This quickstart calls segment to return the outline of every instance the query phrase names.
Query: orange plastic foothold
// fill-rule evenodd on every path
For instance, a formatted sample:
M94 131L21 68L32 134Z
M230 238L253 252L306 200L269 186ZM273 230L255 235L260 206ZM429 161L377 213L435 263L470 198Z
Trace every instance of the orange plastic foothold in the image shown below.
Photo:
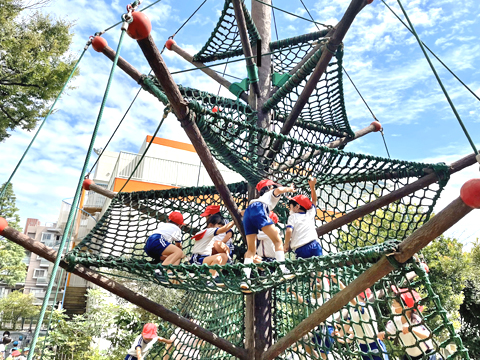
M212 110L212 112L216 113L216 112L220 111L219 110L217 106L214 106Z
M475 209L480 209L480 179L471 179L465 183L462 187L460 192L460 196L464 203L468 206Z
M172 45L173 45L177 43L172 39L168 39L165 44L166 48L169 50L171 50Z
M373 125L375 128L374 132L377 132L382 130L382 126L378 121L374 121L369 125Z
M92 41L92 45L93 49L97 52L101 52L105 49L104 48L108 46L107 40L100 36L95 36Z
M373 3L373 0L368 0L366 1L368 5L369 4Z
M141 40L147 38L152 30L152 26L150 21L148 17L142 12L132 12L133 22L128 25L127 34L132 38L136 40Z
M0 217L0 236L3 233L4 229L8 226L8 222L2 217Z
M83 189L86 190L90 190L90 186L95 183L94 182L94 181L90 179L85 179L83 183Z

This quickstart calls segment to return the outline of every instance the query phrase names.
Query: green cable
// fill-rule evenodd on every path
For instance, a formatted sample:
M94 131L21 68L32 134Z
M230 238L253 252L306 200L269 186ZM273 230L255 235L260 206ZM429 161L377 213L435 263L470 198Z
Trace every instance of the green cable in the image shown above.
M32 360L34 355L35 348L43 321L55 278L66 242L70 230L71 224L73 220L73 216L76 211L76 205L78 202L81 191L84 178L91 155L98 130L102 117L104 109L113 77L114 71L117 65L125 30L123 27L122 30L115 57L111 70L107 85L101 105L85 160L78 183L74 199L69 214L62 239L57 253L57 257L54 264L51 277L47 289L40 313L37 325L32 341L31 348L27 360Z
M447 66L430 48L422 41L422 43L429 52L444 66L446 70L460 82L465 88L468 91L479 101L480 101L480 97L476 94ZM413 34L412 30L408 27L405 23L395 12L384 0L382 0L383 3L392 13L406 28L409 31Z
M42 128L49 116L52 112L57 102L63 93L67 85L73 76L89 45L89 42L88 45L84 47L83 51L76 63L70 75L67 80L64 84L60 92L57 96L49 111L42 122L27 148L11 174L4 187L0 195L0 200L4 196L5 192L13 177L23 161L30 148L36 139L37 136L40 132Z
M424 48L423 44L418 35L405 10L400 0L397 1L404 15L410 26L411 30L417 41L432 70L435 76L455 115L467 138L474 152L478 155L479 153L469 134L454 105L448 94L447 90L445 88L428 55Z

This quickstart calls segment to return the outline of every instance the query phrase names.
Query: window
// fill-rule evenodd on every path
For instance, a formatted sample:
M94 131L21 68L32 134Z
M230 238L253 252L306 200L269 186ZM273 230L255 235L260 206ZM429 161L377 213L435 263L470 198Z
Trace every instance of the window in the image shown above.
M52 238L53 234L49 233L42 233L42 237L41 242L45 242L54 239Z
M46 277L47 273L47 270L45 269L35 269L34 271L33 278L37 278Z

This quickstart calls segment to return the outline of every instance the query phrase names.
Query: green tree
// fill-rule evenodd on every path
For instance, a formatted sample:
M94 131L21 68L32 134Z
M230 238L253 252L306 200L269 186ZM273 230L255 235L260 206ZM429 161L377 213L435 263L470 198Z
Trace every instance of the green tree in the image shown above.
M24 294L19 291L14 291L9 294L5 297L0 300L0 312L2 315L2 322L9 322L13 324L13 330L15 330L16 325L17 321L21 318L30 318L38 315L39 311L39 307L34 305L35 297L31 294Z
M429 277L433 290L439 297L444 308L448 313L451 320L456 328L460 328L460 320L459 309L464 299L463 290L466 284L470 267L470 260L468 255L463 252L463 244L456 239L447 237L442 235L434 240L432 243L421 251L424 256L430 269Z
M62 20L54 20L49 16L33 10L36 6L43 4L46 0L40 0L36 2L24 2L20 0L1 0L0 5L0 51L1 55L0 68L0 141L6 139L11 131L18 127L27 130L34 129L38 120L46 115L50 101L57 96L73 68L73 60L67 53L73 36L70 31L72 24Z
M464 345L468 348L470 357L473 359L480 359L480 241L477 239L469 255L472 266L471 266L468 279L463 290L464 298L463 304L460 306L461 326L460 334Z
M26 266L22 261L25 256L25 252L24 248L0 236L0 280L11 286L24 280L26 275ZM18 214L18 209L16 206L16 198L13 189L12 184L9 184L3 198L0 198L0 217L7 219L9 226L14 228L20 231L20 217ZM5 186L5 185L4 183L0 189L0 194Z

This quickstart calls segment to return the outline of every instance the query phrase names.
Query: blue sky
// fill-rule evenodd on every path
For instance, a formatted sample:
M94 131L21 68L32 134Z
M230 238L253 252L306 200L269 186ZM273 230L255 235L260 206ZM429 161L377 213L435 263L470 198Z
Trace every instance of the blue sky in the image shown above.
M375 0L358 15L344 40L345 49L344 66L384 127L387 144L393 158L415 161L450 163L472 152L415 39L379 0ZM27 217L39 218L42 222L56 222L62 198L73 197L111 66L110 61L90 48L80 66L80 75L72 82L73 88L57 103L57 111L49 119L13 181L23 224ZM461 2L448 0L414 0L403 3L422 40L480 97L480 44L477 37L480 32L480 1L470 0ZM44 11L75 22L71 56L78 57L89 36L117 22L125 11L126 1L54 0ZM154 133L164 108L150 95L142 92L108 150L137 152L146 135ZM201 0L177 1L164 0L146 11L153 24L152 34L159 49L200 4ZM137 91L138 85L120 70L117 70L95 147L103 147ZM208 0L204 6L175 37L177 43L192 54L196 53L209 38L223 7L223 0ZM480 103L434 60L433 61L474 141L480 148ZM16 130L9 139L0 144L0 157L4 170L0 177L1 182L6 181L34 134ZM346 77L344 83L347 112L351 126L357 130L370 124L373 119ZM335 25L348 6L349 0L327 1L304 0L315 19L320 22ZM315 31L315 27L309 22L275 11L280 39ZM459 195L459 189L466 180L479 176L478 166L474 166L453 177L434 211L438 211ZM380 134L375 132L347 146L345 150L382 156L387 155ZM467 243L480 236L477 213L473 212L447 233ZM218 92L218 85L200 72L196 71L173 76L178 83L214 93ZM149 67L135 41L126 37L121 55L143 73L148 73ZM188 142L175 118L169 116L159 136ZM273 5L308 18L299 0L275 0ZM171 72L193 67L166 49L164 57ZM121 32L118 26L104 35L111 47L115 49ZM244 64L237 63L229 66L226 73L246 77ZM400 15L400 10L395 0L388 0L388 4ZM222 90L221 95L232 96ZM144 1L144 7L153 1Z

